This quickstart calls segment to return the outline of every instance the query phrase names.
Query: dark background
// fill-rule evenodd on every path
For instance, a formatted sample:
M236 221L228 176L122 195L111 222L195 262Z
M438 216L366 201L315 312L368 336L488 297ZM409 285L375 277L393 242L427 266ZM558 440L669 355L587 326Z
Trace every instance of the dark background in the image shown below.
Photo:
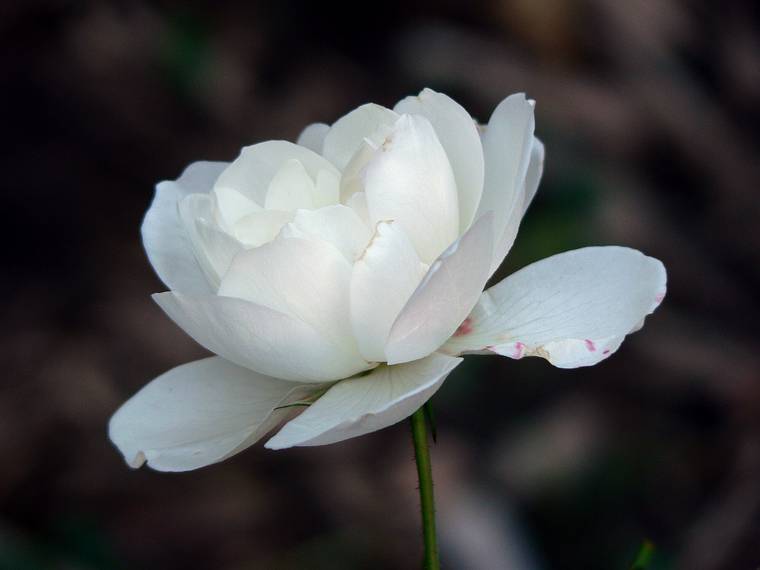
M246 144L273 138L293 139L309 121L332 121L363 101L389 104L428 85L453 96L482 121L505 95L522 90L537 100L537 132L548 148L544 180L503 273L550 254L584 245L621 243L662 259L669 270L669 294L660 310L610 360L592 368L563 372L538 359L473 358L458 368L435 398L441 440L433 451L443 556L446 569L626 569L644 537L656 543L655 570L755 570L760 564L760 236L758 210L760 123L760 41L757 3L655 0L390 1L344 5L315 2L160 3L5 0L0 7L0 164L3 242L0 347L0 569L416 569L421 552L415 474L406 424L333 446L269 452L259 445L220 465L181 475L129 470L106 437L106 421L119 404L155 375L204 354L151 303L149 294L163 289L144 256L137 231L157 180L175 178L187 163L200 159L230 160Z

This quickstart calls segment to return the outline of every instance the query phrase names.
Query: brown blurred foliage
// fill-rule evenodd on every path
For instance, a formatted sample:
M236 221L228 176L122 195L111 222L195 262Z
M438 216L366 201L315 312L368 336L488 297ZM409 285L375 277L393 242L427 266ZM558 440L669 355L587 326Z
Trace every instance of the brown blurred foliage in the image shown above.
M623 569L645 536L658 546L653 568L688 570L750 569L760 566L760 405L759 284L760 22L757 3L593 0L406 1L347 5L303 2L79 2L72 0L7 0L0 8L0 101L5 247L0 355L6 371L0 389L0 569L53 568L81 569L416 568L420 554L414 467L405 424L344 444L274 453L257 446L223 464L180 476L129 470L106 438L107 418L124 399L157 374L203 353L150 302L149 293L163 289L143 255L137 230L157 180L176 177L186 163L200 159L231 159L244 144L271 138L294 138L307 122L331 121L366 100L387 104L427 86L450 93L482 120L506 94L522 90L537 100L537 132L547 145L547 172L504 273L546 255L584 245L613 243L635 247L663 260L669 271L669 294L663 306L614 358L594 368L560 372L542 361L475 358L456 371L435 399L441 442L433 449L444 560L451 569Z

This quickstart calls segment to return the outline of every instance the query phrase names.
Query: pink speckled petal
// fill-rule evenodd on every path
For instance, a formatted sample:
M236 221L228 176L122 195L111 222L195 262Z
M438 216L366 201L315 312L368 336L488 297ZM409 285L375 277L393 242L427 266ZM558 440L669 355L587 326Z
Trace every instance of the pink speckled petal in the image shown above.
M541 356L559 368L572 368L596 364L616 351L626 335L638 329L646 316L654 311L662 300L666 289L666 271L661 262L632 249L620 247L591 247L559 254L525 267L485 292L457 335L451 337L442 350L450 354L487 351L517 359L527 356Z

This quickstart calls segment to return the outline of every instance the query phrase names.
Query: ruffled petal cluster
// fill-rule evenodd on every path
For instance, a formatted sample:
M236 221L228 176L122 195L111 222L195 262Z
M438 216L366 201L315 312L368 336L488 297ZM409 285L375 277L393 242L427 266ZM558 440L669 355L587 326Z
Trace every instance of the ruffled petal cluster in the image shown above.
M428 400L467 353L492 353L510 357L539 356L563 368L592 365L612 354L664 298L666 275L661 262L621 247L589 248L561 254L526 267L483 293L484 286L512 247L522 219L540 183L545 148L534 135L534 102L517 93L499 104L486 125L480 125L453 99L425 88L418 96L405 98L392 109L367 103L333 123L307 126L296 143L271 140L245 148L232 163L199 162L190 165L177 180L159 183L141 230L149 260L169 290L153 296L158 304L186 333L216 356L180 366L158 377L125 403L110 420L110 437L133 467L146 463L162 471L184 471L217 462L249 446L279 425L283 426L265 445L271 449L332 443L381 429L407 417Z

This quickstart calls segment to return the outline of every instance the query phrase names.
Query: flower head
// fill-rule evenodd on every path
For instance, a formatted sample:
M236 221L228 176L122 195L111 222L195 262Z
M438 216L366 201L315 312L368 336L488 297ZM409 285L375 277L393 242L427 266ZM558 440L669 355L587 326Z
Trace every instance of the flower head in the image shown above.
M170 291L153 295L157 303L187 333L216 356L179 366L158 377L122 406L110 422L110 436L132 467L146 462L157 470L187 470L217 462L251 445L285 420L290 420L265 445L271 449L331 443L377 430L402 420L422 406L466 353L490 353L516 358L539 356L562 368L592 365L608 357L663 299L667 275L661 263L634 250L618 247L586 248L557 255L526 267L483 293L484 286L509 251L541 177L545 148L534 135L534 103L520 94L505 98L482 128L451 98L428 89L402 100L392 110L373 104L360 106L331 125L315 124L305 128L297 143L270 141L246 147L232 163L198 162L190 165L176 181L161 182L142 226L143 241L151 263Z

